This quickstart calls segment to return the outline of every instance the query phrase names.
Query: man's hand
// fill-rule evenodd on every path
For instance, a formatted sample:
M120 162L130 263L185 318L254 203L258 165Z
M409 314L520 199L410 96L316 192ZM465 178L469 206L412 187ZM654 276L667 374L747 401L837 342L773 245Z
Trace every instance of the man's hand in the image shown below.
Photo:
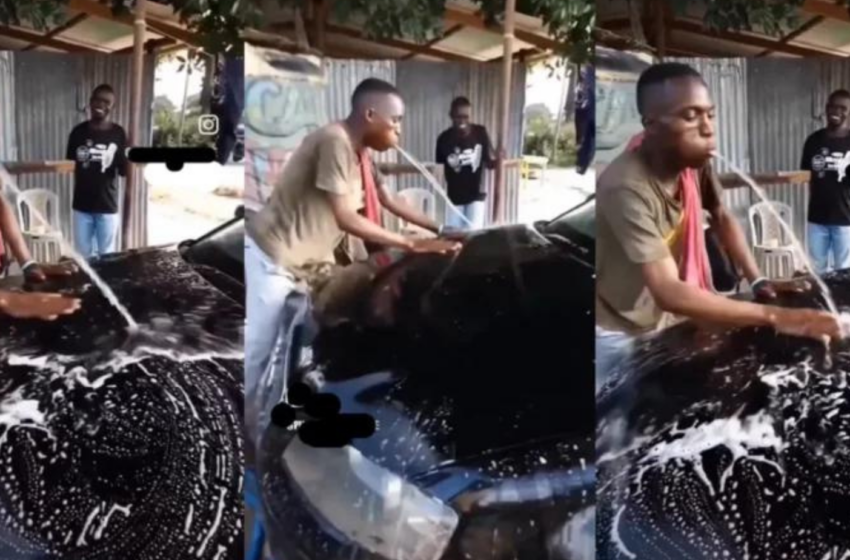
M776 299L779 294L788 293L800 294L812 290L812 284L803 278L790 280L780 281L763 280L754 286L754 293L757 297L765 299Z
M787 335L814 339L828 343L833 340L840 339L844 337L839 319L836 315L825 311L813 309L795 309L776 307L771 309L771 321L776 331Z
M439 253L443 254L456 252L461 248L461 244L457 242L444 239L419 239L411 241L410 251L416 253Z
M67 277L75 274L78 270L76 264L71 261L57 264L34 264L27 268L25 273L26 282L37 283L45 282L48 278L55 277Z
M465 230L453 228L443 227L439 234L440 238L452 241L463 242L469 236L469 232Z
M58 294L33 292L25 293L0 291L0 312L16 318L29 319L38 319L52 321L56 319L61 315L68 315L77 311L80 307L80 299L70 298Z

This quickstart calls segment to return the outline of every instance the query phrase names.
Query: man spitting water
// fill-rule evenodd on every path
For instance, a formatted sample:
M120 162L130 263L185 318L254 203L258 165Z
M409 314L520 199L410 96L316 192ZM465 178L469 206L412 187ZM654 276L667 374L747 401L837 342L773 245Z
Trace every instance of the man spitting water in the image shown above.
M721 186L710 165L716 145L713 102L702 76L688 65L668 63L651 66L641 75L637 87L637 104L645 130L600 175L597 182L597 219L596 366L597 388L631 352L636 337L663 329L674 320L686 319L732 326L768 326L783 334L819 339L843 337L837 316L815 309L795 309L731 300L714 292L706 250L703 225L704 211L709 212L709 222L730 257L759 296L774 298L779 290L801 290L800 284L768 281L761 275L740 226L722 202Z
M404 112L404 103L397 89L389 83L375 79L367 79L358 85L351 98L351 112L345 120L329 124L307 136L284 167L269 199L263 209L247 218L245 261L247 292L246 298L245 377L247 400L269 364L282 322L286 298L296 287L296 271L311 263L335 263L335 251L346 234L371 244L411 252L453 252L459 247L458 243L441 239L412 239L386 229L380 223L380 206L410 223L435 233L440 233L440 226L394 197L385 187L369 155L369 150L384 152L398 145Z

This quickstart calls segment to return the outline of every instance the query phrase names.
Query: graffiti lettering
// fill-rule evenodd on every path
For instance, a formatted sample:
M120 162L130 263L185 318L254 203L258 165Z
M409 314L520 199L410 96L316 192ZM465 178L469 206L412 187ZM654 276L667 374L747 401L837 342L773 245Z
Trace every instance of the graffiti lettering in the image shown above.
M319 127L324 112L322 107L323 99L321 88L316 85L305 82L296 82L282 83L283 79L277 80L263 77L259 79L249 79L246 89L246 125L248 129L262 136L273 138L288 138L309 133Z

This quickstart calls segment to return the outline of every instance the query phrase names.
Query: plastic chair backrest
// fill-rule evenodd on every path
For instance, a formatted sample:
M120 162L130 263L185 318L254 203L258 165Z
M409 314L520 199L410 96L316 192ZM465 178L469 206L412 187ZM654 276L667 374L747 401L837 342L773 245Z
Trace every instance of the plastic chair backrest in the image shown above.
M59 200L57 195L50 190L37 188L25 190L20 193L17 202L19 220L23 234L44 234L54 231L60 231L59 208ZM48 223L48 228L33 212L39 213Z
M769 202L760 202L750 207L749 212L750 232L754 245L759 246L786 247L792 244L788 237L784 229L768 205L771 204L782 220L787 224L791 225L792 211L791 206L780 202L773 201Z
M421 212L428 217L432 219L436 219L436 200L434 194L428 190L421 188L408 188L399 191L398 194L405 202Z

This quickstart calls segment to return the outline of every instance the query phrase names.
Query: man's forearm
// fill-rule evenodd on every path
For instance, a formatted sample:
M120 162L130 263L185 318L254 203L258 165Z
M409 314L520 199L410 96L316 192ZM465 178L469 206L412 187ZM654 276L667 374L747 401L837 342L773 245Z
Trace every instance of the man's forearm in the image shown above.
M742 271L747 281L751 283L760 277L761 273L747 242L746 237L742 229L735 219L727 214L714 222L714 225L722 244L728 253L736 267Z
M337 218L340 229L365 241L385 246L406 249L411 248L411 241L405 237L387 230L353 211L348 211Z
M768 326L773 324L770 312L770 307L752 303L733 300L696 287L681 281L668 282L653 296L660 307L665 311L694 320L733 326Z
M31 256L16 218L10 206L4 199L0 198L0 230L9 247L12 254L18 263L22 265L31 260Z

